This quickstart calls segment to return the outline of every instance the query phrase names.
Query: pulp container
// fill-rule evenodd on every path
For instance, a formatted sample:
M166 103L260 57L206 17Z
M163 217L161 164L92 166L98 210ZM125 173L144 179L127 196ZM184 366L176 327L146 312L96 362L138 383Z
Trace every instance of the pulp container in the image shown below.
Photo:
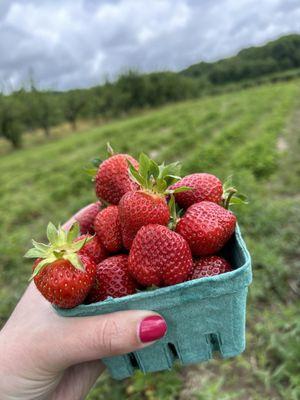
M131 376L137 368L146 373L171 369L174 361L178 360L184 365L203 362L213 358L213 353L218 352L222 358L234 357L245 350L245 328L246 302L248 287L252 280L251 259L238 227L223 251L223 255L231 262L234 270L217 276L207 277L151 291L146 291L120 298L109 298L104 301L87 305L80 305L72 309L55 309L61 316L70 317L80 317L100 315L122 310L137 309L156 311L163 316L167 323L168 329L166 336L149 347L127 354L103 359L112 377L119 380Z

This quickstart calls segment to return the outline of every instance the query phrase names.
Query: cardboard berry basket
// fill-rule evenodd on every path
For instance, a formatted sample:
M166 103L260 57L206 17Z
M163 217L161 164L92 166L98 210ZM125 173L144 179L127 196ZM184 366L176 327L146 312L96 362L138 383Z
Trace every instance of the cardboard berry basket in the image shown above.
M116 299L110 298L104 301L87 305L80 305L72 309L55 309L61 316L70 317L79 317L99 315L122 310L135 309L153 310L161 314L167 322L168 330L164 338L150 346L132 353L103 359L112 377L116 379L123 379L132 375L136 369L141 369L144 373L169 369L177 359L184 365L206 361L212 358L214 352L219 352L222 358L232 357L241 353L245 348L245 323L247 290L252 280L251 259L238 227L234 235L224 249L224 254L235 270L221 275L198 279L171 286L150 291L140 292L136 294Z

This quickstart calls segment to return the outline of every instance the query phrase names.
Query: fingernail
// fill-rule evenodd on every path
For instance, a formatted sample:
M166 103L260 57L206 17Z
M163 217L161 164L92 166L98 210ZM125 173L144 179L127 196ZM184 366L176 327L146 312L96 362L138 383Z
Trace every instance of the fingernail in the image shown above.
M167 330L167 325L165 321L161 316L155 315L144 318L140 324L139 331L139 335L141 342L145 343L148 342L160 339L164 336Z

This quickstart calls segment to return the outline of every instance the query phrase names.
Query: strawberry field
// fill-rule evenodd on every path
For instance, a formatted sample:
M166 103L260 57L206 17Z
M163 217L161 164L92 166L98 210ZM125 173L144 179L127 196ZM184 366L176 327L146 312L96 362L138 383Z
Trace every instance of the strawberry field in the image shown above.
M126 398L151 400L186 399L210 400L249 399L287 399L296 400L300 398L300 369L299 365L300 347L299 287L300 255L300 127L300 82L292 82L261 86L172 105L104 125L83 130L41 143L27 139L25 149L11 153L2 150L0 164L0 325L4 323L26 286L30 271L30 262L25 261L22 256L30 245L30 237L45 241L42 235L49 220L56 224L65 220L74 212L95 199L92 185L83 168L95 156L106 157L105 145L108 140L118 152L128 152L136 157L142 150L158 161L182 161L184 173L203 171L211 172L224 180L232 174L235 186L249 197L250 205L236 206L235 212L253 258L254 281L251 287L248 308L248 344L246 353L232 360L214 361L201 365L182 368L178 366L172 371L143 376L138 371L133 378L119 383L113 382L105 375L89 396L89 400Z

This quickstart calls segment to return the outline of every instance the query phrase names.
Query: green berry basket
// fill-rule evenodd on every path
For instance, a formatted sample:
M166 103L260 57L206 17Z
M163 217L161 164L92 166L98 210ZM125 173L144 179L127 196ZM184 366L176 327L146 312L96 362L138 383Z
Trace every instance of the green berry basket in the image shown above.
M252 280L251 259L238 227L235 233L223 251L224 256L233 264L234 271L216 276L203 278L151 291L140 292L136 294L116 299L110 298L104 301L87 305L81 305L72 309L56 309L59 315L67 317L79 317L99 315L122 310L139 309L156 311L164 317L168 326L168 330L164 338L150 346L132 353L103 359L112 377L119 380L131 376L137 368L145 372L143 373L171 369L174 362L178 360L184 365L203 362L213 358L213 352L219 352L222 358L234 357L245 350L245 323L247 290Z

